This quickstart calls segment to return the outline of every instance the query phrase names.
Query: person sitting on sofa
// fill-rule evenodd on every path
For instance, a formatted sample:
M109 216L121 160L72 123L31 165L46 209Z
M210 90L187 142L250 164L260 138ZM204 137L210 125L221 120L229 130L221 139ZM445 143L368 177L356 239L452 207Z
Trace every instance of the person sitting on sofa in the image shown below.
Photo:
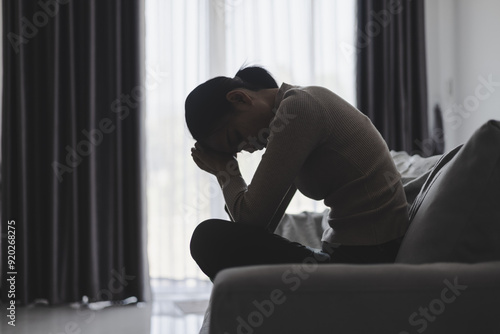
M368 117L330 90L317 86L301 87L283 83L280 88L269 72L260 67L253 66L240 69L234 78L215 77L196 87L187 97L185 103L185 114L187 126L196 143L191 150L194 161L199 168L216 176L222 190L231 221L211 218L199 224L193 233L190 246L192 256L204 273L213 281L217 273L225 268L259 264L300 263L310 258L320 263L381 263L394 262L402 239L408 227L407 202L399 174L384 140ZM323 201L330 209L328 222L330 226L323 234L321 251L286 239L273 233L291 199L297 189L307 197ZM238 168L237 153L243 150L251 153L266 148L250 184L246 184Z

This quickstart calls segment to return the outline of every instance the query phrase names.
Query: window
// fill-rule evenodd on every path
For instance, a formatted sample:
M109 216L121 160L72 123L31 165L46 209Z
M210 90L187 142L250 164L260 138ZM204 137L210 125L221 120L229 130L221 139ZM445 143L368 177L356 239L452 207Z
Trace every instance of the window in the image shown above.
M189 254L189 242L192 232L198 223L209 218L226 218L222 194L214 177L198 169L191 159L190 150L194 143L184 122L184 100L188 93L199 84L215 76L222 75L233 77L241 65L262 65L271 72L279 84L283 82L301 86L318 85L329 88L350 102L354 104L354 56L351 52L355 34L354 0L187 0L183 1L165 0L146 0L146 66L149 73L156 76L156 84L149 86L147 94L146 117L147 170L148 174L147 189L149 236L149 252L151 277L177 280L206 279ZM296 194L287 212L323 211L323 204ZM249 184L261 155L244 153L239 158L242 173Z

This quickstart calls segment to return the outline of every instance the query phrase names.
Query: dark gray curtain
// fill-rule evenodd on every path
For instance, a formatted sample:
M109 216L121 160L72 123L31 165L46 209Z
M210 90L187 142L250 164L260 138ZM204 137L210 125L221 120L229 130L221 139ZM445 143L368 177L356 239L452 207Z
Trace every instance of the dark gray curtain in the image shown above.
M370 118L385 139L390 149L412 153L433 154L424 148L423 144L428 138L428 118L425 43L424 0L357 0L357 25L355 50L357 51L357 107Z
M140 301L150 300L146 239L144 196L143 100L144 90L144 0L43 0L3 0L3 63L2 122L2 210L1 215L2 285L8 272L17 272L15 300L25 305L43 298L52 304L80 301L86 295L89 302L122 300L134 296ZM8 267L9 236L8 224L15 228L15 266ZM2 301L7 302L13 299L6 295L8 289L2 289Z

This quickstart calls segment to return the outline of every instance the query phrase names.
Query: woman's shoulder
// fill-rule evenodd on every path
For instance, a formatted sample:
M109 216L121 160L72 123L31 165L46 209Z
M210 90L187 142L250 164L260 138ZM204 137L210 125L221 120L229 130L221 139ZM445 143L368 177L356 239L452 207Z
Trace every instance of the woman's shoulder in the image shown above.
M313 110L315 111L316 117L321 117L321 114L326 117L331 116L332 111L341 109L345 112L351 113L358 110L341 97L326 87L320 86L298 86L294 85L284 84L280 89L281 97L279 106L288 109L299 109L304 113L304 109Z
M283 132L279 136L296 136L299 134L306 134L315 133L315 135L322 135L327 132L323 131L327 124L327 111L323 106L315 91L322 87L304 86L295 86L284 83L279 90L277 98L276 109L274 110L275 116L271 122L270 126L272 139L274 132ZM286 127L287 131L282 130Z
M343 103L345 100L331 90L325 87L313 85L309 86L305 86L291 85L284 82L280 89L282 92L282 100L287 100L287 102L291 102L297 100L301 100L305 101L321 103L328 102L332 103L339 102Z

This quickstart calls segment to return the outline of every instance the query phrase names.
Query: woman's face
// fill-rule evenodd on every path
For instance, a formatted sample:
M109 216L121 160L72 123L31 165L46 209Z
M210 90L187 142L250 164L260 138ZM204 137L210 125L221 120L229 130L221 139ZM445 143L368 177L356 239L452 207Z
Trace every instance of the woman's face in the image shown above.
M209 137L204 144L210 148L217 151L227 153L234 154L243 150L252 153L257 150L265 149L269 132L269 126L271 121L274 116L272 109L266 101L260 98L257 92L241 90L230 96L228 92L228 98L233 106L233 110L222 123L224 124L221 128Z

